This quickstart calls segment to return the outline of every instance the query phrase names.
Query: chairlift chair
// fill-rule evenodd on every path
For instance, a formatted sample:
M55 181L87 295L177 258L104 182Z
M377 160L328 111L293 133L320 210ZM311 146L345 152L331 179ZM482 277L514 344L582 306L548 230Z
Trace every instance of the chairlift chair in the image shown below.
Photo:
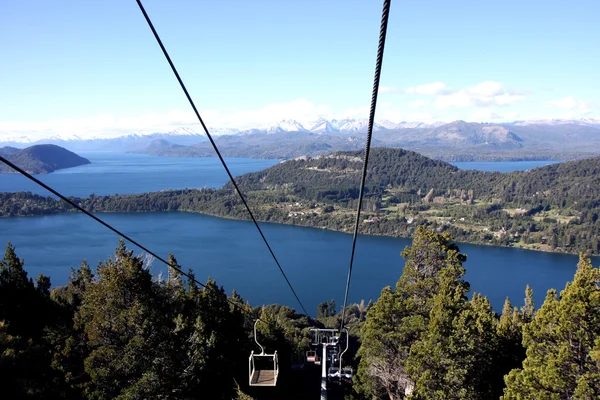
M339 355L337 362L339 362L339 367L338 369L339 373L338 378L343 379L352 380L353 375L353 371L351 367L345 366L347 367L342 367L342 361L344 353L348 350L349 344L349 333L348 329L344 328L344 330L346 333L346 347Z
M316 351L311 351L313 350L306 352L306 358L307 362L309 362L314 363L316 360Z
M352 367L346 366L348 367L343 367L340 377L350 380L352 380L353 375L353 371Z
M261 350L260 354L256 354L252 351L249 358L249 386L276 386L279 370L277 350L272 354L265 353L262 345L257 341L256 326L260 320L256 320L254 326L254 339Z
M339 368L334 366L331 366L328 371L328 378L340 378L341 375L340 374Z

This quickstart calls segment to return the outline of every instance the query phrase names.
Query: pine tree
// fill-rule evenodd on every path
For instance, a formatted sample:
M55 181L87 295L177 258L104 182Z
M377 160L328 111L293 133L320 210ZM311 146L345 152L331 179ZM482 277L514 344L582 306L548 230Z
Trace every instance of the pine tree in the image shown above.
M336 310L336 304L334 299L333 299L329 302L328 309L328 316L335 316L337 311Z
M142 258L133 256L133 252L127 250L122 239L113 259L99 265L97 272L99 279L85 289L80 307L74 315L75 326L82 328L90 351L84 361L84 368L90 380L87 384L85 392L88 397L103 399L115 398L126 393L139 392L150 398L158 385L155 378L154 360L165 336L164 330L167 323L161 310L161 301L155 296L156 292L149 272L144 267Z
M521 366L525 356L525 349L522 344L522 331L524 323L523 315L516 306L514 308L507 297L497 326L497 332L499 343L496 367L497 372L495 377L500 377L500 381L497 385L501 394L504 384L503 377L513 369Z
M6 321L9 331L10 332L19 336L29 337L36 329L32 326L31 313L33 311L30 302L35 294L33 283L28 279L27 274L23 267L24 262L17 257L14 246L9 242L7 245L4 258L0 260L0 320Z
M49 298L50 279L42 275L37 278L38 287L34 285L33 280L27 278L23 260L17 257L14 246L8 242L4 257L0 262L0 384L2 395L8 398L41 398L47 396L58 396L52 387L56 377L50 367L50 347L46 339L46 330L55 317L55 310Z
M329 316L329 310L328 312L329 306L329 302L325 301L326 302L319 303L319 305L317 307L317 318L320 319L325 318Z
M431 312L427 331L423 334L421 339L412 346L407 364L408 370L415 383L413 398L418 399L489 399L493 390L490 384L493 374L493 355L497 345L496 322L487 298L476 294L468 304L465 297L469 287L461 279L464 272L463 267L455 268L451 266L440 271L440 288L434 299L434 306Z
M524 323L530 322L533 317L535 310L535 306L533 298L533 291L528 284L526 287L526 296L524 300L524 305L521 310L523 317Z
M558 299L555 289L549 290L543 305L535 314L531 322L523 328L523 342L527 349L522 369L515 369L505 378L506 386L503 399L593 399L600 398L600 369L599 365L600 331L600 271L592 266L589 258L581 256L576 274L573 281L568 283Z
M51 291L51 299L60 307L60 312L50 338L53 349L52 368L62 375L62 379L68 386L67 393L60 397L67 398L82 398L84 386L89 382L89 376L85 373L84 361L90 352L84 331L84 327L80 325L74 326L73 320L75 313L79 310L86 289L94 283L94 274L84 260L77 271L71 269L69 281L65 286L56 288Z
M361 358L357 375L357 389L367 396L379 397L384 396L393 399L401 399L414 387L414 380L406 369L406 362L413 346L427 329L431 312L435 305L434 298L439 291L442 282L438 276L441 270L446 270L446 275L456 280L453 287L460 286L460 291L468 291L469 285L460 279L464 274L462 263L466 258L452 242L452 238L448 233L438 234L420 225L415 234L411 247L407 247L401 254L406 260L403 273L396 285L395 292L389 286L383 290L379 299L369 310L367 319L361 331L362 343L358 353Z

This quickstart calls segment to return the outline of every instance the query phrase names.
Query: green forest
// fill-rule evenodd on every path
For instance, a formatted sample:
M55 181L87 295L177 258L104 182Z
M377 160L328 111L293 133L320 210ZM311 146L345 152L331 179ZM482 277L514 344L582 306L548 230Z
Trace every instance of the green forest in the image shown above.
M323 301L312 318L283 305L251 306L237 293L228 294L211 279L203 288L170 267L165 276L152 276L145 257L132 253L121 240L112 257L91 267L84 260L65 285L53 288L48 276L28 277L24 261L18 258L18 251L9 242L0 265L0 391L2 398L127 399L270 399L317 398L321 379L314 365L304 366L306 351L310 349L310 328L339 327L341 315L334 301ZM424 225L417 227L411 245L400 252L405 266L395 286L384 288L375 303L350 305L345 314L351 336L349 353L345 361L356 371L350 384L331 383L331 397L350 400L369 399L595 399L600 397L600 272L583 253L573 280L561 291L549 290L542 306L536 309L530 287L524 288L525 305L518 310L507 299L501 314L494 313L485 294L471 293L463 265L467 256L461 252L449 232L438 233ZM278 351L280 363L280 378L276 388L248 387L248 355L257 349L251 331L257 317L260 340L269 352ZM175 256L169 255L169 263L176 266Z
M450 232L458 242L519 247L535 250L600 255L600 157L550 165L523 172L503 173L459 170L450 164L401 149L374 148L370 157L363 210L364 219L360 229L364 234L412 237L419 225L426 224L439 233ZM358 199L362 161L360 152L343 152L313 158L305 157L284 162L259 172L246 174L236 179L258 220L350 232L353 227ZM195 212L230 218L248 219L247 213L231 184L226 184L223 188L175 190L129 195L95 196L72 199L91 212L147 212L174 211ZM26 193L0 193L0 217L50 214L75 211L66 204L53 198Z
M33 174L45 174L53 172L56 170L73 167L86 164L91 164L89 160L59 146L50 144L43 144L41 145L35 145L22 149L6 146L0 148L0 155L26 171ZM9 166L0 162L0 174L5 173L18 173Z

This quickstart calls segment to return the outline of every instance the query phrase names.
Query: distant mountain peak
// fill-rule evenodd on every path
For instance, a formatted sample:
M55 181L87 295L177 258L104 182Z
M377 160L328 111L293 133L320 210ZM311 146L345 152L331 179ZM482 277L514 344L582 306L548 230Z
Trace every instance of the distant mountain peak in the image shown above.
M167 135L200 135L196 131L190 128L184 127L180 127L173 130L166 132Z

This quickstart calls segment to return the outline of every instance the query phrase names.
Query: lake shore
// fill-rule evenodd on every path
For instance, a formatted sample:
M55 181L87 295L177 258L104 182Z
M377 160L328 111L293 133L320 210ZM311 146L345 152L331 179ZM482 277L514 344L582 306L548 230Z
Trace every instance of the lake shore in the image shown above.
M505 245L497 243L476 242L459 240L454 240L458 243L473 245L506 248L512 248L545 253L569 254L574 255L579 254L578 252L566 251L562 248L553 248L547 245L529 244L531 245L513 244ZM279 221L257 217L257 222L264 223L325 230L352 235L354 231L354 224L338 228L316 224L311 224L309 219L303 220L287 220ZM93 214L129 214L134 213L145 214L171 212L195 214L208 216L228 220L251 222L251 218L245 218L236 216L205 212L194 210L181 210L163 210L149 211L145 210L135 211L98 211ZM361 231L359 227L359 234L362 235L376 237L384 237L408 239L412 238L412 235L406 234L393 234L377 233L372 230L368 231ZM55 215L79 213L74 209L64 211L35 215L4 216L0 215L0 219L7 218L32 218ZM360 227L372 227L373 222L367 222L364 220ZM414 225L415 230L418 225Z

